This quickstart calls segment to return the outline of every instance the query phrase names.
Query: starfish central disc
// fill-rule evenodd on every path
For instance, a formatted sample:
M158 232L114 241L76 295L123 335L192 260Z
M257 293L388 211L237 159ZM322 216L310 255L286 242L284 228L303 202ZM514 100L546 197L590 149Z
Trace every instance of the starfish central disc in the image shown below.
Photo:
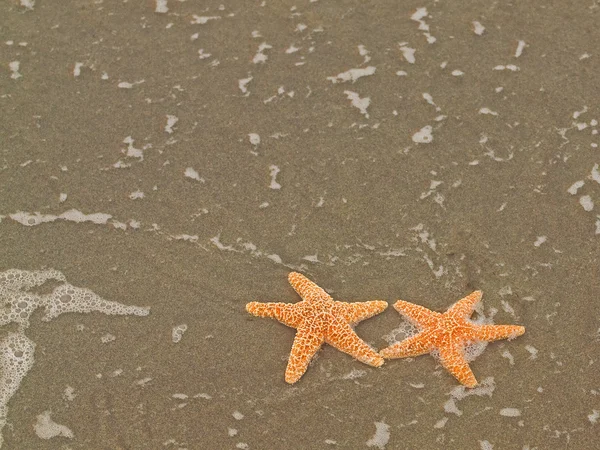
M482 297L482 291L476 291L457 302L444 313L434 312L422 306L399 300L394 304L394 308L420 329L419 333L380 351L381 355L385 358L397 358L412 357L437 351L442 365L460 382L467 387L475 387L477 382L465 356L465 348L468 344L485 341L493 341L503 339L510 339L524 334L525 328L521 326L505 325L479 325L468 320L475 307Z
M285 381L292 384L299 380L306 370L312 358L322 345L326 343L366 364L377 367L383 365L384 359L359 337L353 329L352 325L382 312L389 305L384 301L373 301L354 303L335 301L324 290L301 274L293 272L287 276L290 284L302 298L301 302L293 304L285 303L267 303L251 302L246 305L246 310L254 316L275 318L282 323L297 330L285 373Z

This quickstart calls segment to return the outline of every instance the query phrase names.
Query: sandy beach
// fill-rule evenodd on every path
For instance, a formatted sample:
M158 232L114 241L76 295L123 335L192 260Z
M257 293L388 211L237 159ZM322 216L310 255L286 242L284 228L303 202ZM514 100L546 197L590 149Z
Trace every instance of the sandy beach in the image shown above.
M65 277L30 288L39 306L24 324L13 318L0 328L2 343L17 334L33 349L29 367L10 397L2 389L12 375L0 372L0 396L8 397L2 449L163 449L167 450L270 449L595 449L600 431L600 276L599 39L600 5L594 0L567 4L557 1L507 3L310 1L82 1L10 0L0 3L0 272L19 269L38 274L53 268ZM401 337L402 316L390 305L400 298L440 312L475 290L483 291L482 308L473 318L527 327L518 339L491 343L470 365L480 386L465 389L430 355L388 361L375 369L325 344L296 385L286 384L283 376L296 331L273 320L251 316L244 308L250 301L295 303L301 300L286 279L291 270L303 273L339 301L386 300L390 306L382 313L355 326L358 335L378 351ZM69 312L46 322L42 305L61 282L84 289L109 302L150 309L148 315ZM3 309L20 291L6 288Z

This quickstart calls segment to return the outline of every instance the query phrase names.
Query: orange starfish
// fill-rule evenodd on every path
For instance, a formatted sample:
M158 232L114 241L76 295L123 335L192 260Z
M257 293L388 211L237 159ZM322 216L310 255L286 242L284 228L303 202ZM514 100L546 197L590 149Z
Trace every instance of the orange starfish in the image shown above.
M482 297L482 291L475 291L457 302L444 313L435 312L421 306L400 300L394 304L395 309L420 328L419 333L380 351L381 355L385 358L395 358L412 357L437 351L439 355L442 366L448 370L459 382L468 387L475 387L477 382L465 356L465 346L469 344L484 341L492 341L520 336L525 332L525 328L521 326L505 325L478 325L468 320L476 305Z
M293 272L288 275L289 282L303 300L297 304L279 303L265 303L251 302L246 305L246 309L251 315L274 318L286 325L297 329L285 374L285 382L292 384L299 380L306 371L311 359L324 342L352 356L362 362L377 367L382 366L384 359L354 333L352 325L382 312L389 305L384 301L372 301L357 303L350 303L335 301L321 288L299 273Z

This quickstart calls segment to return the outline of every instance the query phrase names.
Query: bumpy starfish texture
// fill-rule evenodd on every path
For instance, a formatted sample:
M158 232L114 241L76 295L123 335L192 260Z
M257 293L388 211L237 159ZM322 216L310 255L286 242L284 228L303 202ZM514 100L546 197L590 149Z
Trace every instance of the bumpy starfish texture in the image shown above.
M263 303L253 302L246 304L246 310L254 316L274 318L286 325L297 329L285 374L285 382L292 384L299 380L306 370L312 358L322 345L326 343L352 356L362 362L378 368L384 363L384 359L354 333L352 325L382 312L389 305L384 301L373 301L354 303L335 301L321 288L299 273L293 272L288 275L289 282L303 300L296 304L280 303Z
M394 304L394 308L420 329L419 333L380 351L381 355L385 358L395 358L412 357L438 351L441 363L459 382L468 387L475 387L477 383L476 379L469 366L465 354L465 346L471 343L504 339L510 339L524 334L525 328L521 326L505 325L479 325L468 320L475 307L482 297L482 291L476 291L457 302L444 313L434 312L424 307L401 300Z

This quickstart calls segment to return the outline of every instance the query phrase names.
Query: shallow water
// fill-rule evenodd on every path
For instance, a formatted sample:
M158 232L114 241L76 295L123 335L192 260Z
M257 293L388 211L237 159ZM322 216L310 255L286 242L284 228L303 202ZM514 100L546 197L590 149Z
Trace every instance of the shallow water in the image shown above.
M598 262L600 179L598 153L598 4L593 0L567 5L563 2L435 4L412 2L268 2L116 1L58 2L17 0L0 3L0 217L0 271L58 269L71 285L88 289L105 300L151 308L147 317L67 313L45 323L41 310L34 312L25 334L35 345L35 363L8 404L3 448L12 449L240 449L594 448L600 425ZM389 361L377 370L325 345L298 384L289 387L282 378L295 331L274 321L249 317L244 308L248 301L299 301L286 279L289 270L300 270L340 301L406 300L440 311L475 289L483 290L483 314L498 323L525 325L527 334L514 340L491 343L471 365L481 387L465 391L431 356ZM377 349L388 346L384 337L402 324L392 307L357 326L358 334ZM47 418L71 431L71 435L48 437ZM1 338L18 329L12 324L5 325Z

